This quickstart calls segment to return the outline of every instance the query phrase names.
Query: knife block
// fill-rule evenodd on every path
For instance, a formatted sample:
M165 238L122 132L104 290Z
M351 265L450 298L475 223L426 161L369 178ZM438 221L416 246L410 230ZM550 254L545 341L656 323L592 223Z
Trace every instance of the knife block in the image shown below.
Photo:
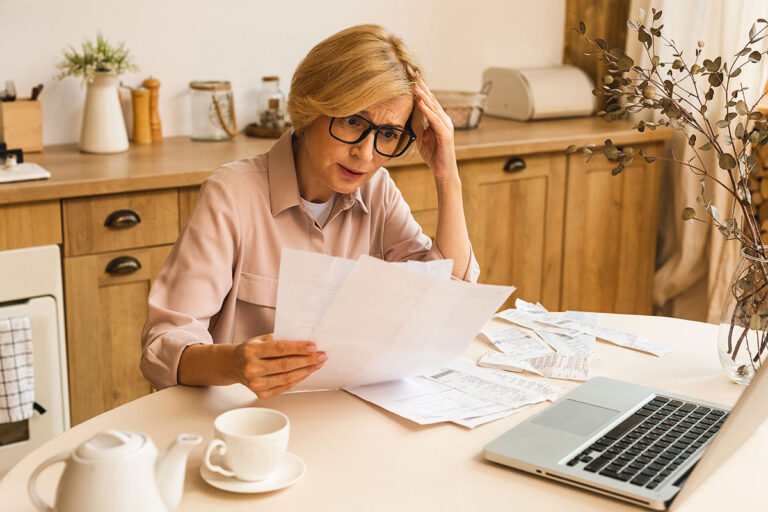
M0 142L5 142L9 149L22 149L24 153L42 151L42 125L41 104L39 100L33 100L20 98L12 102L0 102Z

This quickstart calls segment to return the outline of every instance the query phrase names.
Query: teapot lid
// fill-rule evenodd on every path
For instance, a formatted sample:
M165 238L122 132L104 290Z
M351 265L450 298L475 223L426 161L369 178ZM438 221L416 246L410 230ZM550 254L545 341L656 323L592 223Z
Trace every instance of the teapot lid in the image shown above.
M141 433L112 430L106 430L97 434L77 447L74 454L79 458L87 460L103 460L123 457L132 454L140 449L144 445L145 441L144 437Z

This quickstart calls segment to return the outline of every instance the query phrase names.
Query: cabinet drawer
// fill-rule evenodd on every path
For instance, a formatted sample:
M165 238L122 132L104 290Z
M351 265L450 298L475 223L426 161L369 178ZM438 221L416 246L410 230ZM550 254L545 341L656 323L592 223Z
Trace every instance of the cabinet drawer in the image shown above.
M63 201L64 233L64 251L66 256L73 256L131 248L146 247L170 243L174 242L178 234L178 193L176 189L71 199Z

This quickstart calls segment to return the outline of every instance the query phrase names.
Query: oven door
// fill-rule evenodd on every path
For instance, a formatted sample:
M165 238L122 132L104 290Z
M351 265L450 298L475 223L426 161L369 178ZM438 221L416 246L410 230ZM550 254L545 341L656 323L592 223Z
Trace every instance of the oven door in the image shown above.
M46 410L43 414L37 411L27 420L21 422L0 424L0 473L6 472L17 462L35 448L64 431L66 427L65 416L67 399L66 384L63 380L61 359L67 356L61 351L58 336L60 331L57 322L57 301L51 296L42 296L20 301L0 303L0 318L26 316L30 317L33 346L35 395L35 402Z

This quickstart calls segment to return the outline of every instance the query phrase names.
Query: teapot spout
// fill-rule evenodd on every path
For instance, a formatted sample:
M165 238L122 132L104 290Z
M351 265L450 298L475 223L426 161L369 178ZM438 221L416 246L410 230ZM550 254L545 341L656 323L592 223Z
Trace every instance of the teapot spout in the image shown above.
M175 510L181 501L185 476L186 464L191 449L202 442L202 437L198 435L182 434L170 445L166 451L159 455L156 464L156 482L158 490L168 510Z

